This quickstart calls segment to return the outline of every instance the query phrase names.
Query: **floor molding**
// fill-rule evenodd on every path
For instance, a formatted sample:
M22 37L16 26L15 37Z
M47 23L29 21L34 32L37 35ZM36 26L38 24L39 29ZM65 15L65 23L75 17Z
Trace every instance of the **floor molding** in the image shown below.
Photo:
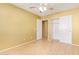
M4 52L11 49L16 48L22 46L26 44L28 44L35 41L36 40L32 40L32 41L22 43L15 46L10 47L5 49L0 50L0 54L2 52Z
M75 44L73 44L71 45L78 46L79 46L79 45Z
M64 43L67 44L75 46L79 46L79 45L75 44ZM62 41L61 43L63 43Z
M78 44L73 44L65 43L63 44L67 44L75 46L79 46ZM61 43L64 43L62 42L58 41ZM54 41L56 41L55 39Z

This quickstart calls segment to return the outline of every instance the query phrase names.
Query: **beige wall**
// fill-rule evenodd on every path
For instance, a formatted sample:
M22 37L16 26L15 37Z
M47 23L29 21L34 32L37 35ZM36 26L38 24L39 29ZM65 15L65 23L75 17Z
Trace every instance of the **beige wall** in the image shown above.
M35 15L27 11L25 11L10 4L0 4L0 49L8 48L9 47L14 46L21 43L30 41L35 40L35 36L36 24L36 19L38 19L38 16ZM24 39L25 37L25 41Z
M76 9L73 9L61 12L55 14L49 15L45 17L42 18L50 20L56 17L59 17L68 15L72 15L72 33L73 39L72 40L73 44L79 44L79 8L74 8ZM48 24L48 32L49 36L48 36L50 40L51 37L51 33L50 35L51 31L51 23L50 25L51 21L49 21Z

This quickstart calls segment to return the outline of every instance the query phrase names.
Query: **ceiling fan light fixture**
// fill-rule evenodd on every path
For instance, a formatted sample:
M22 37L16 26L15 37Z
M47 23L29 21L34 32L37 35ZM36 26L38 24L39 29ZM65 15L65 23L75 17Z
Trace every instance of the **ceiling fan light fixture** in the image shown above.
M44 4L41 3L39 8L40 12L43 12L47 10L47 6L46 8L47 4L48 3L42 3Z
M41 12L45 12L44 11L42 7L39 7L39 9Z
M48 9L45 7L43 7L44 11L46 11Z
M45 7L39 7L39 10L42 12L46 11L48 9Z

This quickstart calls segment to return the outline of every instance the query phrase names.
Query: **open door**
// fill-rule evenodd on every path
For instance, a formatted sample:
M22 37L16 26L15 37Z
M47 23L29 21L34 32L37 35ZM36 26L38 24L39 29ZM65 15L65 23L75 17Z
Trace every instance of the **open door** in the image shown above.
M37 40L42 39L42 20L37 20L36 32L36 38Z

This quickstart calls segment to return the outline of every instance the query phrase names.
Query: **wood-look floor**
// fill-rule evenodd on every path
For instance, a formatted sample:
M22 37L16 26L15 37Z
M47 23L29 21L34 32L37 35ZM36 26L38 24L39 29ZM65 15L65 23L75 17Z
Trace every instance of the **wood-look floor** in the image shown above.
M64 55L62 54L66 55L64 54L69 55L70 53L70 55L74 54L72 55L77 54L79 54L79 46L74 46L67 44L62 43L54 41L50 41L52 42L45 40L41 40L27 44L24 45L16 48L11 49L7 51L0 53L0 54L7 55Z

